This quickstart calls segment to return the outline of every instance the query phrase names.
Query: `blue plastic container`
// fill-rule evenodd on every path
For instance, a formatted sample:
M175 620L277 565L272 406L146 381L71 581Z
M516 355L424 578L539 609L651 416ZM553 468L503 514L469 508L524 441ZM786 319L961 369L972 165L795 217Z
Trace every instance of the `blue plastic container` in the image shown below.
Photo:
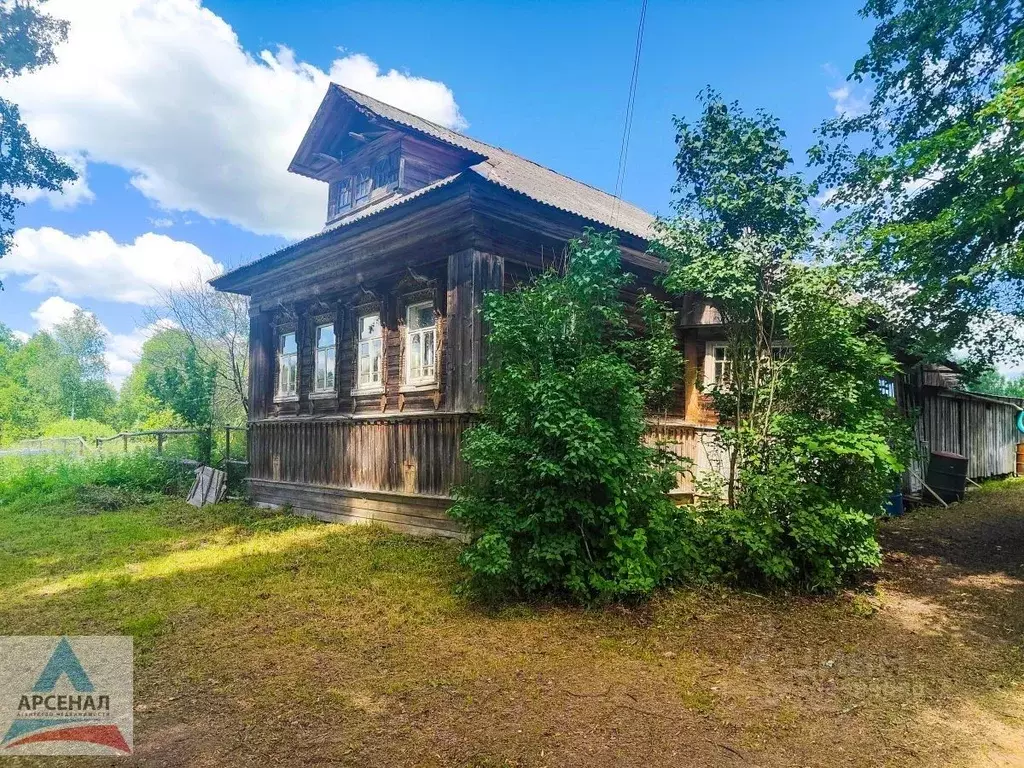
M903 493L900 489L890 495L884 507L886 515L891 517L902 516L905 510Z

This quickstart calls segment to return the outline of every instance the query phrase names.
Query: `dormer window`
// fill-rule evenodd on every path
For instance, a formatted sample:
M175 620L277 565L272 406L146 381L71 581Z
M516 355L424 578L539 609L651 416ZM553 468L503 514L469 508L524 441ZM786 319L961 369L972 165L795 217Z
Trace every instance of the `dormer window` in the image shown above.
M351 174L331 183L329 193L328 216L329 220L354 211L379 200L397 190L400 184L401 170L401 150L395 149L386 154L370 160L368 164L362 165Z
M361 207L370 201L373 185L371 172L369 166L359 172L356 184L356 191L354 203L355 208Z

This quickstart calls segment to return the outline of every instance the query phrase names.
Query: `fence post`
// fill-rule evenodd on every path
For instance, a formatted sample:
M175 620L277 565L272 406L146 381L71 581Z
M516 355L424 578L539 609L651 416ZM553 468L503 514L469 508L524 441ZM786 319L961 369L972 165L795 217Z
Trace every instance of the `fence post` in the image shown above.
M164 438L164 432L157 432L157 451L158 455L162 455Z
M123 449L126 454L128 450L128 434L124 432L123 437Z
M204 430L206 438L204 449L204 463L208 466L210 465L212 458L212 426L208 426Z
M230 426L225 426L225 439L224 462L225 471L228 467L228 463L231 458L230 444L231 442L230 434L231 436L231 430Z

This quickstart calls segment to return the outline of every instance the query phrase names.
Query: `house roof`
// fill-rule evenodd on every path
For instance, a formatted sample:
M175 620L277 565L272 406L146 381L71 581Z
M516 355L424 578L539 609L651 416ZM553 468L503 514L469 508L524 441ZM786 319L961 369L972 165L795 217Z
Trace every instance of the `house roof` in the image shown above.
M332 83L331 87L361 108L375 116L417 131L438 140L480 155L484 160L470 167L470 171L495 184L525 195L536 201L575 214L599 224L626 232L646 240L651 239L654 217L640 208L584 183L577 181L501 148L490 145L397 108L349 88Z
M621 231L645 240L652 239L655 217L640 208L584 183L579 182L505 150L485 143L422 118L351 89L332 83L318 113L318 118L329 100L340 97L370 117L397 125L475 154L482 158L466 170L437 180L408 194L389 198L355 212L317 233L222 275L209 282L217 289L225 288L235 278L257 266L289 255L298 248L379 213L425 196L467 175L473 175L495 185L523 195L536 202L579 216L596 224Z

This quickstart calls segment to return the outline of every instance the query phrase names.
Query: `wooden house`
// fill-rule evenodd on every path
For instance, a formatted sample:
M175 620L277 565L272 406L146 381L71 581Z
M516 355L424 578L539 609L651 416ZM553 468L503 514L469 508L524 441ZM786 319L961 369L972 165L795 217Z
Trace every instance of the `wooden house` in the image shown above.
M344 87L331 84L288 170L326 183L327 213L324 231L212 280L215 289L251 296L249 453L252 497L259 503L283 505L327 519L384 522L409 532L459 535L459 528L446 517L450 489L462 478L459 441L481 406L480 372L485 338L480 312L483 293L519 285L563 257L567 242L588 226L619 232L624 266L638 278L633 287L653 289L664 264L647 253L653 217L635 206L506 151L448 129ZM667 417L652 424L652 435L675 445L679 454L707 464L701 436L711 429L693 384L698 372L724 366L724 347L713 345L715 311L693 300L680 304L679 335L687 356L687 385Z

